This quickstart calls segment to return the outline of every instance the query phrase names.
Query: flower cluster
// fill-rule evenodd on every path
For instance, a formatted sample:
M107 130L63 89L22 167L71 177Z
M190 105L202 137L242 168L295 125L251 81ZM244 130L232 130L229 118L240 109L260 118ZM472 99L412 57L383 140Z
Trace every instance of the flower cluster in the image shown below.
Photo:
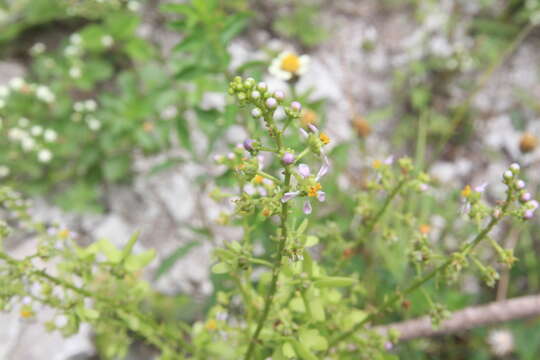
M255 179L255 183L262 183L264 179L272 181L272 185L276 185L268 195L272 200L257 200L264 203L263 214L273 214L279 207L276 203L276 197L283 204L296 197L305 197L304 208L304 213L309 215L312 211L311 198L315 198L319 201L324 201L326 196L320 182L322 178L329 170L329 161L324 149L326 145L330 142L330 138L313 124L308 124L305 130L301 125L302 106L298 101L286 102L284 93L280 91L270 92L265 82L256 83L254 79L250 78L243 80L239 76L230 83L229 93L236 96L242 105L252 105L250 112L252 117L263 122L270 137L274 139L277 147L264 144L263 140L247 138L242 144L237 146L236 152L220 158L222 163L229 162L229 166L233 166L242 176L244 181L250 181ZM255 159L261 151L273 153L275 157L291 176L286 186L283 181L262 171L261 162ZM293 149L286 147L283 143L283 131L293 123L299 128L299 132L305 138L305 148L298 153ZM316 174L312 174L308 164L300 162L309 152L322 160L322 165ZM283 125L280 129L276 123L276 113L281 107L286 117ZM245 201L253 203L254 199L250 199Z

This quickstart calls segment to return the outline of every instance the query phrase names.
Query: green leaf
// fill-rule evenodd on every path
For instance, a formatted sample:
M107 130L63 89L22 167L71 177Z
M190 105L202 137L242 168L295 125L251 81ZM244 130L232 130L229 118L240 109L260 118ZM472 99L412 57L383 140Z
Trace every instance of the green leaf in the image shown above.
M297 341L298 340L292 340L293 346L297 354L299 355L301 359L306 360L318 360L316 356L311 353L302 343Z
M321 299L322 298L316 297L315 298L311 298L307 299L307 305L312 316L315 321L325 321L326 317L325 316L324 306Z
M308 225L309 222L307 218L303 220L303 221L299 226L296 231L297 235L298 236L302 235L306 229Z
M294 358L297 356L293 346L290 342L285 342L282 346L282 351L284 356L289 359Z
M196 241L192 241L179 247L170 255L165 258L161 263L156 271L155 278L156 280L169 271L173 267L176 262L186 256L190 251L193 248L200 245L200 242Z
M310 235L306 237L306 240L304 246L307 247L311 247L317 244L318 244L319 240L316 236Z
M155 249L151 249L139 254L132 254L127 257L124 264L124 268L128 271L132 272L137 271L145 267L155 258L156 254Z
M96 245L101 253L105 255L110 262L114 263L118 263L121 261L122 257L122 252L115 247L109 240L105 239L100 239L96 244Z
M339 287L350 286L356 283L356 279L344 277L320 277L313 283L318 287L322 288L325 287Z
M212 267L212 272L216 274L224 274L229 272L230 270L229 266L225 263L221 262L216 264Z
M294 297L289 303L289 308L293 311L299 312L301 313L305 313L306 310L303 299L300 297Z
M178 116L176 122L176 126L178 137L180 141L180 142L184 147L190 151L192 151L193 150L192 145L190 138L190 134L189 127L188 123L186 119L180 116Z
M224 28L220 35L222 43L226 45L242 31L246 26L250 17L246 14L241 14L243 13L231 16L227 19L225 23Z
M327 339L321 336L318 330L314 329L301 329L299 332L299 337L300 341L304 344L306 348L315 350L319 351L323 351L327 349L328 345Z

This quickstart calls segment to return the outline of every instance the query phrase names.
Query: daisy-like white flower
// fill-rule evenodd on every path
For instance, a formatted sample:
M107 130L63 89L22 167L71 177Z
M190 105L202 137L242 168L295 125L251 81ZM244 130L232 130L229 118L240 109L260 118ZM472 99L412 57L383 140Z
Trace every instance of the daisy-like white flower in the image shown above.
M500 357L506 356L512 352L514 348L514 341L513 336L511 332L505 329L499 329L497 330L493 330L489 333L487 341L490 346L492 352L495 356Z
M287 81L296 76L297 77L303 75L308 69L310 61L310 57L307 55L298 55L292 52L284 51L277 56L272 62L270 66L269 71L272 75L280 79Z
M38 152L38 160L43 163L49 163L53 156L50 150L46 149L43 149Z

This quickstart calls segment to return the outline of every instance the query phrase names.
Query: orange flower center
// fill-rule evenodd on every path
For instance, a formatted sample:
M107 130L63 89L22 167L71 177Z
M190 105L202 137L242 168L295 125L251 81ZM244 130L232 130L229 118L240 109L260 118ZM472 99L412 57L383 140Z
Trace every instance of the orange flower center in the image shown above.
M420 224L419 230L421 233L425 235L429 233L431 229L431 227L430 226L426 224L422 224L421 226Z
M319 137L321 141L324 145L328 145L326 144L330 143L330 138L325 133L321 132L319 135Z
M378 169L381 168L382 164L383 163L379 160L375 160L372 162L372 166L374 169Z
M464 189L461 191L461 195L464 197L468 197L471 193L471 189L470 185L466 185Z
M320 182L309 188L308 195L309 197L313 197L317 195L317 192L321 190L322 189L322 185L321 187Z
M256 175L254 179L254 181L256 184L260 184L262 183L264 178L260 175Z
M300 69L300 59L297 55L290 53L289 52L282 60L281 65L281 69L288 72L295 73Z
M310 124L315 124L317 121L317 115L315 112L310 109L306 109L302 111L301 122L303 126L306 126Z

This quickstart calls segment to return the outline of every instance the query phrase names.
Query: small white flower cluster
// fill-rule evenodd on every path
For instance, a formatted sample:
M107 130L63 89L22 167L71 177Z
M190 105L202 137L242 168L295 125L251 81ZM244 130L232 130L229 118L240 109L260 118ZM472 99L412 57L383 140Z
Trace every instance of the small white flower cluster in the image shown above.
M36 152L39 161L45 163L49 162L52 158L52 153L49 149L45 147L45 144L50 143L54 143L58 137L56 132L52 129L45 129L39 125L30 126L30 121L26 118L19 118L18 127L13 127L8 130L8 139L20 145L24 152ZM9 175L9 168L8 171L4 176Z
M87 99L89 100L75 102L73 106L74 112L71 119L75 122L85 121L90 130L94 131L98 131L101 127L101 121L91 114L97 110L97 102L92 99Z
M47 104L50 104L54 102L56 98L53 92L45 85L34 83L27 83L23 78L19 77L14 77L8 82L8 86L0 86L0 109L6 106L8 99L13 92L18 93L22 93L30 95L35 95L37 99Z

